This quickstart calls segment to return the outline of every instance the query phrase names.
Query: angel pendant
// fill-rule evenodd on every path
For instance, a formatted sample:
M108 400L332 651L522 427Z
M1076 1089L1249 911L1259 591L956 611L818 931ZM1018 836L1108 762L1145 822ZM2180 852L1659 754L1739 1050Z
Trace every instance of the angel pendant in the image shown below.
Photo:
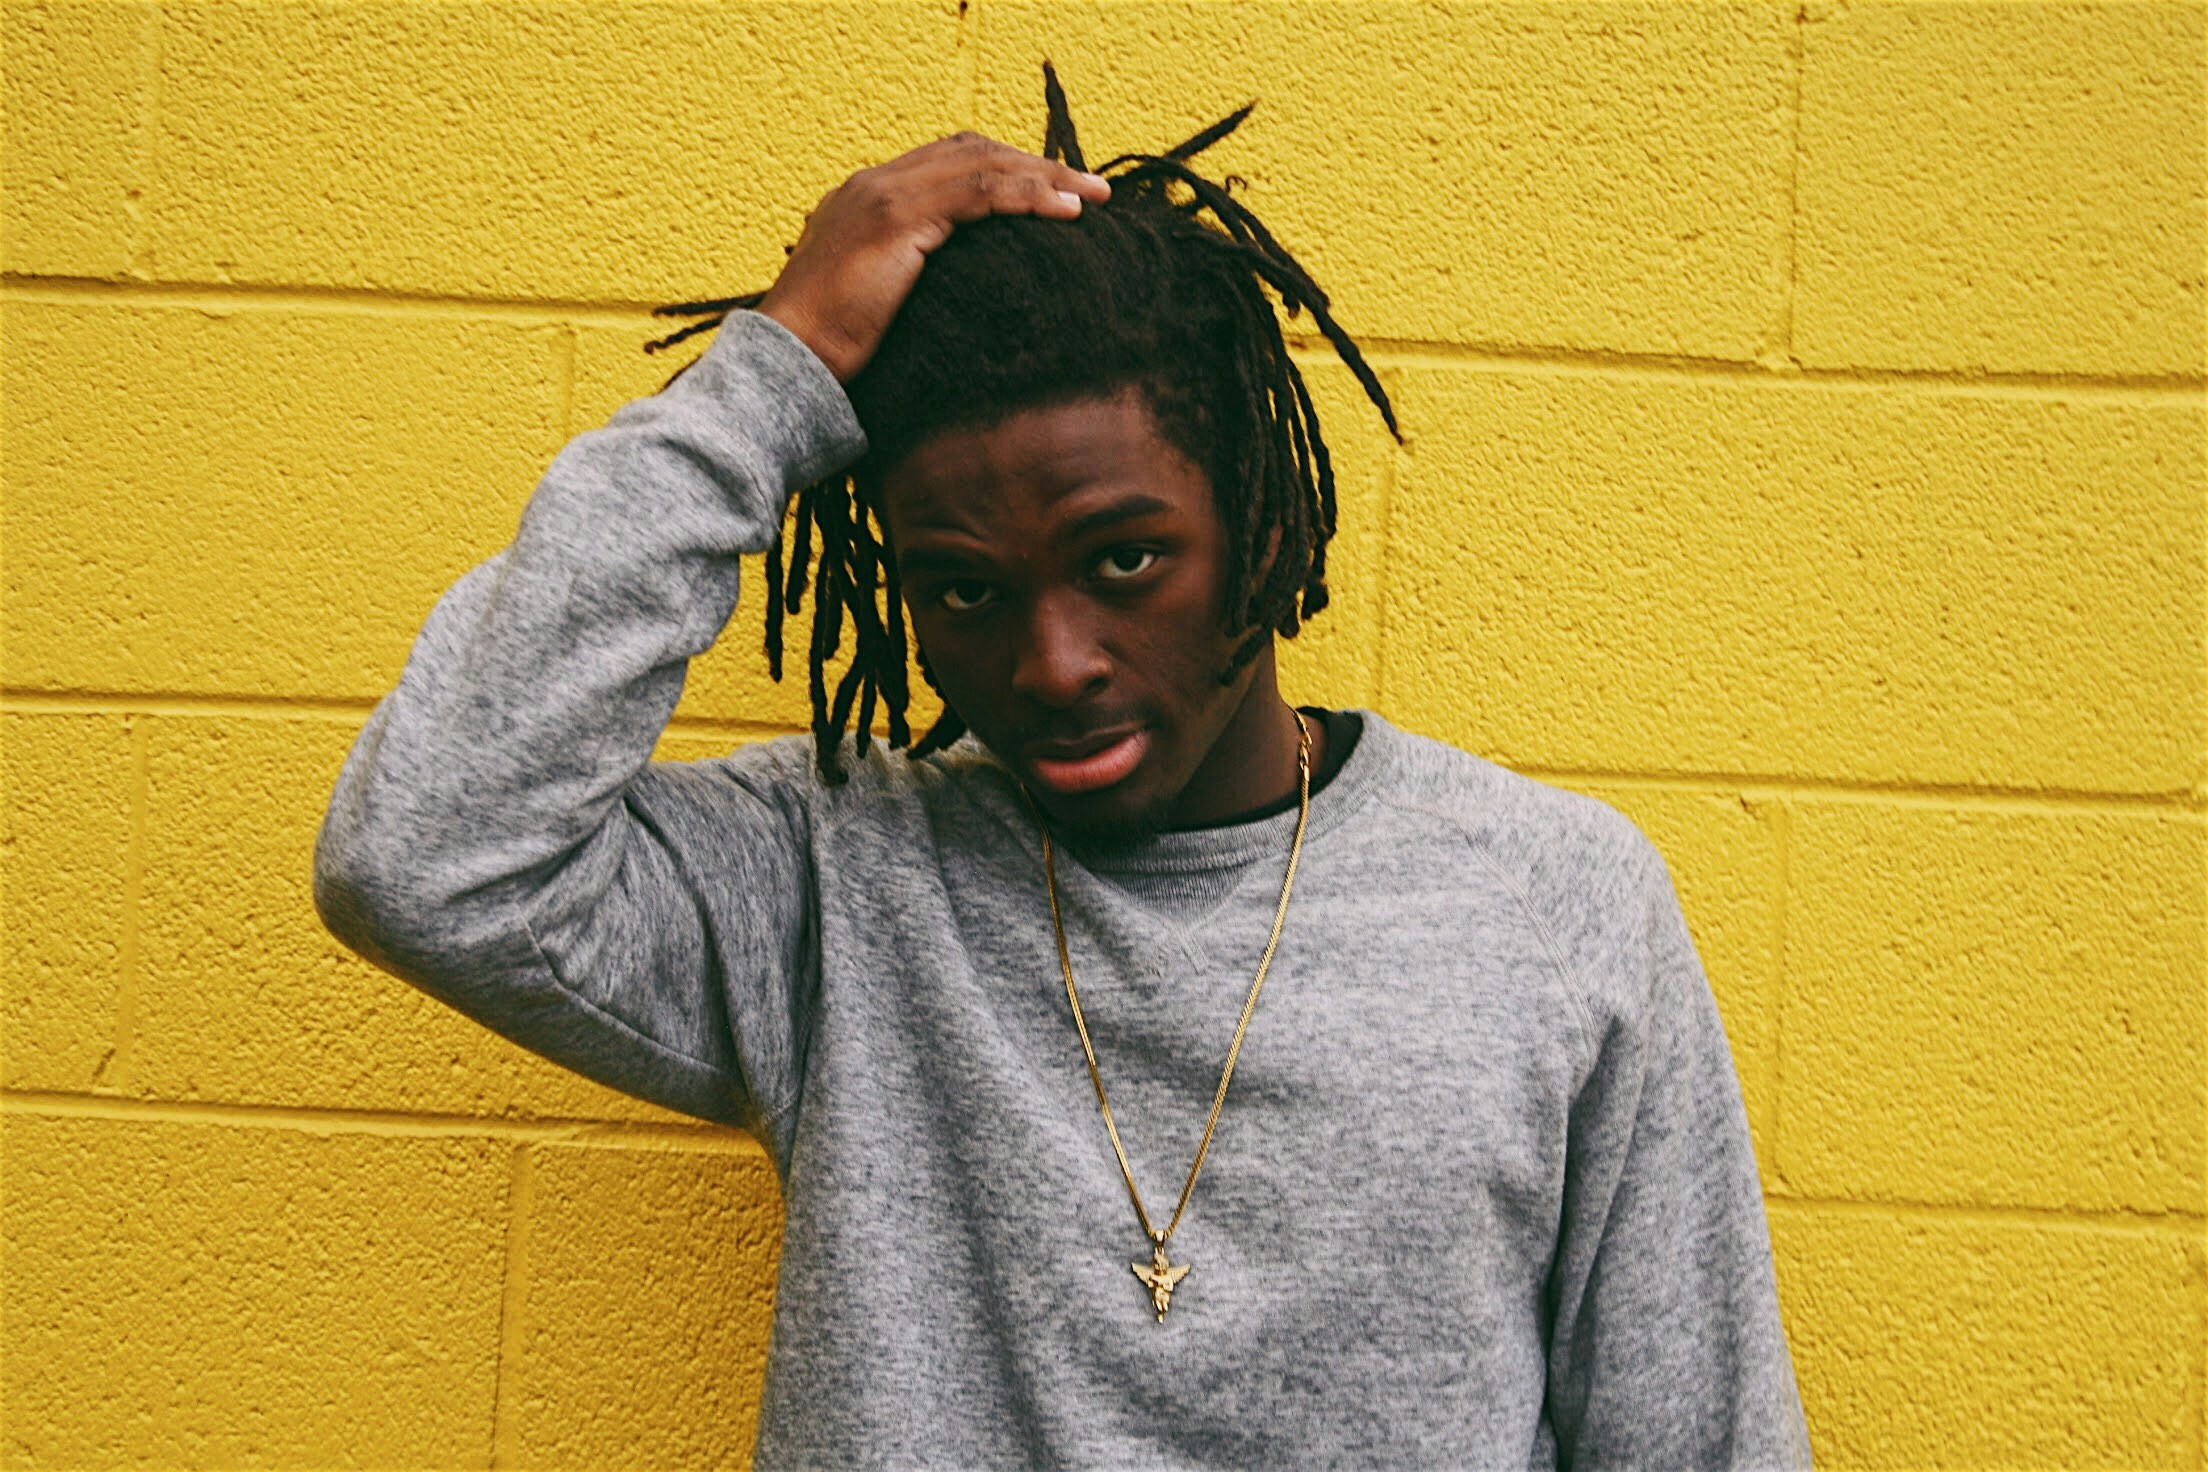
M1133 1272L1150 1290L1152 1302L1158 1321L1162 1322L1169 1307L1173 1289L1189 1271L1190 1264L1171 1265L1166 1255L1163 1243L1154 1244L1152 1260L1148 1263L1136 1262L1130 1265Z

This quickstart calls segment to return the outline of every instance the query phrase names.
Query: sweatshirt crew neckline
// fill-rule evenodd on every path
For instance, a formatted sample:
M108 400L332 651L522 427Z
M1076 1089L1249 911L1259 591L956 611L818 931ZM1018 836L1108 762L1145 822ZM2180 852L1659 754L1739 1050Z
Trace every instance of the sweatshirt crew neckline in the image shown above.
M1115 840L1051 830L1054 843L1092 872L1103 874L1190 873L1239 867L1263 859L1277 859L1292 842L1298 815L1293 805L1285 811L1211 827L1166 831L1128 840ZM1362 721L1361 734L1344 762L1323 789L1312 793L1305 839L1307 847L1358 815L1393 777L1405 735L1372 710L1352 706L1343 712ZM1015 787L1011 798L1022 810L1023 826L1032 838L1035 823Z

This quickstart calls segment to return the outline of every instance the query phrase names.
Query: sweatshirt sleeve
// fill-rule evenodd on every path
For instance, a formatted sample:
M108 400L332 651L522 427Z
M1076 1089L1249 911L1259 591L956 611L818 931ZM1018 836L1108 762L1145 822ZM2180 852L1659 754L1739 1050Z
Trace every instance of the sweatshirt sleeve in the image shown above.
M737 603L740 555L769 547L793 490L857 458L865 442L843 390L805 345L768 317L736 312L685 373L564 446L531 496L511 544L461 578L433 607L396 686L374 709L344 764L315 848L314 895L325 924L355 951L526 1047L609 1086L688 1114L754 1128L792 1102L811 934L805 764L784 743L764 743L716 764L651 764L650 754L678 700L688 660L712 645Z
M1569 1116L1563 1219L1550 1282L1549 1403L1561 1467L1800 1468L1811 1465L1806 1427L1778 1309L1767 1221L1739 1083L1722 1024L1662 860L1637 834L1638 857L1622 908L1627 918L1602 977L1589 979L1597 998L1594 1063Z

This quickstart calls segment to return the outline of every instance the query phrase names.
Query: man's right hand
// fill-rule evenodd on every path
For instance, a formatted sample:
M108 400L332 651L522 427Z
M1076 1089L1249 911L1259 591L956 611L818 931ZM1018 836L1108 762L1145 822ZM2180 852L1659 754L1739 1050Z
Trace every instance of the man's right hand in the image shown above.
M1111 195L1108 181L970 132L931 142L879 166L861 170L823 197L810 216L780 275L757 306L810 347L840 382L848 384L870 359L919 275L928 254L948 238L956 225L992 214L1027 214L1063 219L1078 217L1084 201L1101 202Z

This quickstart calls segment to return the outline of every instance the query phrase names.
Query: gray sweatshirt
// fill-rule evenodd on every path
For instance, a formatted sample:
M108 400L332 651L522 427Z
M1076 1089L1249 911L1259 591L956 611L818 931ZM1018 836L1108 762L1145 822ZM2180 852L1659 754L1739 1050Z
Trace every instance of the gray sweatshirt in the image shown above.
M521 1044L616 1089L757 1134L780 1171L788 1210L756 1455L759 1466L1806 1466L1807 1437L1779 1316L1759 1184L1731 1053L1660 856L1614 811L1393 726L1371 711L1349 760L1315 799L1287 924L1198 1187L1170 1254L1191 1266L1161 1323L1129 1264L1149 1260L1088 1080L1054 949L1034 819L1004 769L971 741L919 762L876 748L838 789L813 777L809 737L760 742L711 762L651 763L691 658L711 646L736 607L740 555L767 548L792 490L859 455L865 440L839 385L797 340L763 316L736 314L682 378L565 446L532 496L513 542L445 594L345 763L316 851L315 895L327 925L360 953ZM1064 921L1084 1011L1136 1177L1161 1223L1183 1182L1277 901L1295 814L1109 846L1061 846Z

